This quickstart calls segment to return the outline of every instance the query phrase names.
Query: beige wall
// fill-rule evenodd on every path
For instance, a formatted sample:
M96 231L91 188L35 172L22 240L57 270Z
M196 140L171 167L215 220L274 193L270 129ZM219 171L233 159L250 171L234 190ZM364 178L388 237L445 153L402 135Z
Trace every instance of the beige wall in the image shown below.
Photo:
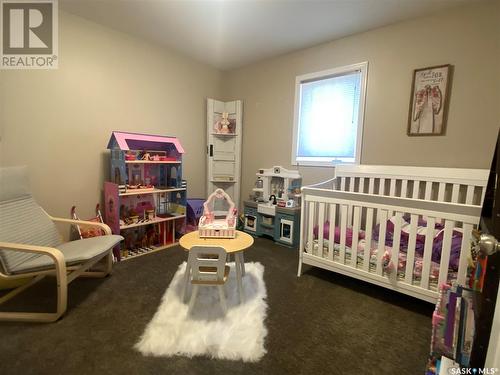
M362 153L362 164L373 164L489 168L493 145L500 123L500 7L498 1L492 4L482 4L464 7L426 17L389 26L306 49L225 73L223 88L226 100L241 98L244 102L244 115L242 197L247 198L254 183L256 169L276 165L290 167L293 120L295 76L303 74L364 61L369 61L368 83ZM446 136L408 137L406 131L412 73L413 69L449 63L455 67ZM306 183L318 182L334 175L331 168L299 167Z
M68 216L71 205L76 204L81 217L89 216L100 199L103 181L109 177L107 142L112 130L119 130L178 136L186 150L184 176L188 180L189 196L205 196L205 137L206 97L216 97L220 94L221 72L160 47L61 11L60 16L60 61L58 70L30 71L0 71L0 161L2 165L28 165L35 197L51 214Z
M491 159L492 147L500 121L500 7L498 0L493 4L479 4L389 26L324 44L228 72L221 72L158 46L66 13L60 12L60 69L52 71L0 71L0 165L28 164L35 197L51 214L67 216L71 205L77 204L81 216L89 216L96 202L100 200L103 181L108 177L107 141L112 130L138 131L178 136L186 149L184 175L189 184L189 196L205 196L205 98L244 99L244 125L242 179L242 197L246 198L253 185L257 169L274 165L290 166L295 76L302 74L363 61L369 61L368 89L362 157L362 163L487 168ZM406 126L412 69L446 63L455 65L447 134L442 137L406 137ZM332 168L300 168L305 183L320 181L333 175Z

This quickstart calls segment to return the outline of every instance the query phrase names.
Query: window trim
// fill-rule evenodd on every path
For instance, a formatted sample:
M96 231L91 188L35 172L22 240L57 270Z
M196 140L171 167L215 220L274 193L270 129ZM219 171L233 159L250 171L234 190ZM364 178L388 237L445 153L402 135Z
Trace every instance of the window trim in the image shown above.
M360 164L361 157L362 139L364 123L364 115L366 98L368 65L368 61L363 62L307 74L297 76L295 82L294 120L293 127L293 134L291 156L291 164L299 166L308 166L333 167L338 164ZM349 162L331 158L323 158L323 160L319 157L311 157L312 160L301 160L297 161L298 141L298 125L300 114L301 84L307 82L339 76L351 73L357 71L361 71L361 82L358 121L356 144L355 162Z

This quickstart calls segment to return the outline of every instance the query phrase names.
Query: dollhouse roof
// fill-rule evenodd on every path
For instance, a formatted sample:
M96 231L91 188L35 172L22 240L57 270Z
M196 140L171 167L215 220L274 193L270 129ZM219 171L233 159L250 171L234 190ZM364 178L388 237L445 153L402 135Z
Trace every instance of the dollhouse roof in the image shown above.
M152 135L136 133L113 131L107 146L108 149L113 149L117 147L123 151L132 150L166 151L172 147L171 144L175 147L178 153L183 154L184 150L178 139L179 138L156 135Z

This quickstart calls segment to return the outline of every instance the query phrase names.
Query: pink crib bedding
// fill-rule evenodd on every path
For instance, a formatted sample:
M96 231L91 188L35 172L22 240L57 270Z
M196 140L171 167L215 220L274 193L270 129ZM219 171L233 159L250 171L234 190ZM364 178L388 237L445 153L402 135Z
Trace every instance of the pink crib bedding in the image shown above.
M386 230L386 235L384 247L384 253L382 257L382 264L384 268L384 272L388 274L397 271L399 278L404 278L406 269L409 232L409 217L405 216L402 221L400 243L400 247L397 266L391 261L394 232L394 224L395 216L387 221ZM430 281L437 280L439 276L442 243L443 241L444 228L442 224L436 223L434 230L431 232L433 236L433 242L430 275ZM422 274L424 246L427 233L426 221L420 219L418 223L413 272L413 280L419 280ZM453 280L456 276L461 249L462 233L460 228L454 228L452 235L452 244L448 275L449 281ZM376 267L378 248L378 234L379 230L378 225L374 228L372 235L372 242L370 246L370 268L374 269ZM367 244L365 239L366 235L365 231L360 231L358 235L358 252L357 266L363 263L364 259L363 255ZM352 227L346 229L346 258L350 262L353 233ZM337 225L334 230L334 252L336 257L339 257L340 243L340 236L341 230ZM324 250L328 248L328 244L330 224L327 220L323 227L324 245ZM317 249L318 226L315 226L314 230L315 249Z

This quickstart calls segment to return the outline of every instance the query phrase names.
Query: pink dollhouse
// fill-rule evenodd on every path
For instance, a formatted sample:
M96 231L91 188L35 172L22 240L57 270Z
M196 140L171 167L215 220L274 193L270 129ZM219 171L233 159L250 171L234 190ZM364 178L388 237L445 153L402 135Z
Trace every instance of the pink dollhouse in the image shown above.
M119 250L114 251L117 258L125 258L163 249L175 245L185 224L186 210L186 183L182 178L182 157L184 150L178 139L173 137L113 131L107 146L111 151L110 181L105 183L104 189L105 197L105 221L116 234L122 234L126 239Z

